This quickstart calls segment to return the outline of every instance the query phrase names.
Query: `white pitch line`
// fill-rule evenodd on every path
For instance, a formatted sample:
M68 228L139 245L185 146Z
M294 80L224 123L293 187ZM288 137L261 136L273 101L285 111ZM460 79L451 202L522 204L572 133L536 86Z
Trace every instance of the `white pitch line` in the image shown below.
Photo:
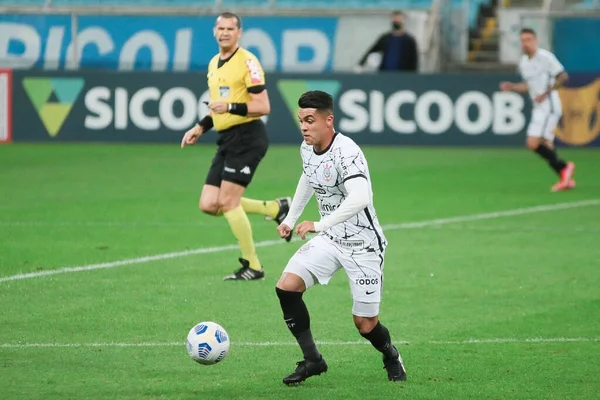
M428 227L455 223L494 219L513 216L569 209L596 205L600 205L600 199L593 199L583 201L559 203L502 211L453 217L432 220L419 222L407 223L392 225L387 225L383 228L388 230L418 228Z
M77 221L64 221L60 222L50 221L21 221L17 220L13 221L9 220L0 220L0 227L87 227L97 227L120 228L145 228L168 227L202 227L217 226L217 222L200 221L192 222L174 222L152 221Z
M524 343L545 343L568 342L600 342L600 337L594 337L588 338L582 337L576 338L561 337L557 338L503 338L481 339L471 339L447 341L429 341L428 344L442 344L440 345L449 344L481 344Z
M481 339L450 340L446 341L425 341L421 342L395 341L396 344L405 344L417 345L421 344L440 345L490 344L502 344L515 343L520 344L533 343L571 343L594 342L600 342L600 337L575 337L571 338L567 337L558 337L556 338L503 338ZM0 344L0 349L54 348L108 348L113 347L117 348L158 347L167 347L184 346L185 342L150 342L128 343L111 342L101 343L8 343ZM297 342L232 342L232 346L249 347L270 347L297 346ZM316 344L327 346L355 346L370 345L369 341L316 341Z
M582 201L560 203L493 212L467 215L398 224L384 225L383 230L417 229L455 223L495 219L506 217L569 209L600 205L600 198ZM42 277L66 273L87 271L110 268L176 258L200 254L215 253L239 249L238 245L224 245L226 246L209 247L154 255L95 264L60 268L51 270L12 275L0 278L0 283L4 282ZM288 243L282 240L270 240L256 243L256 247L263 247L280 245Z
M0 283L8 281L18 280L41 277L72 272L78 272L118 267L121 266L130 265L175 258L193 255L202 254L214 253L238 249L239 245L227 245L223 246L202 248L191 250L159 254L155 255L110 262L80 266L59 268L59 269L20 274L0 278ZM256 247L272 246L286 243L282 240L271 240L256 243Z
M184 341L180 342L150 342L128 343L109 342L105 343L30 343L0 344L0 348L68 348L91 347L162 347L181 346L186 345ZM231 345L249 347L268 347L291 346L298 344L295 342L274 342L269 341L265 342L236 342ZM315 341L319 345L357 345L370 344L367 341Z
M528 233L549 232L565 234L570 233L596 233L600 232L600 226L592 228L590 227L576 227L554 226L546 226L542 227L538 226L529 226L525 227L521 226L517 227L508 225L504 226L497 226L493 225L480 225L476 226L456 225L435 226L430 228L438 230L457 231L491 232L498 233Z

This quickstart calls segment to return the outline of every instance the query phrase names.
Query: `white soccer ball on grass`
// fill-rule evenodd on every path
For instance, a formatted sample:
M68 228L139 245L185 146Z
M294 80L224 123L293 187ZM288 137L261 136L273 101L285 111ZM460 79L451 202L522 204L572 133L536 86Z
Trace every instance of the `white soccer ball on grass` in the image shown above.
M214 322L206 321L208 322L201 322L193 327L188 334L186 344L187 350L191 358L198 363L205 365L212 365L218 363L224 359L229 352L230 344L229 336L223 327Z

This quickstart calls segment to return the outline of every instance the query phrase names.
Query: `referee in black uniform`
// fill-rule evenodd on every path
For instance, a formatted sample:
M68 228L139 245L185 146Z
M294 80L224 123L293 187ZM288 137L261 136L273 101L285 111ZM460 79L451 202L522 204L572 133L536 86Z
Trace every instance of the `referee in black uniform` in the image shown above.
M219 52L209 63L207 76L210 95L210 114L187 132L182 139L181 146L195 143L202 134L214 127L218 134L218 148L206 178L199 202L200 209L207 214L218 216L225 216L235 237L238 241L242 255L239 259L241 267L232 274L225 277L226 280L253 280L264 279L264 271L258 258L247 213L256 213L264 215L280 224L289 211L290 198L280 198L269 201L248 199L243 196L268 148L268 138L265 126L260 118L270 113L270 105L265 83L264 72L258 59L249 51L239 46L238 42L242 32L240 18L232 13L226 12L219 15L214 28L214 34L219 46ZM287 241L291 240L291 236L286 237Z

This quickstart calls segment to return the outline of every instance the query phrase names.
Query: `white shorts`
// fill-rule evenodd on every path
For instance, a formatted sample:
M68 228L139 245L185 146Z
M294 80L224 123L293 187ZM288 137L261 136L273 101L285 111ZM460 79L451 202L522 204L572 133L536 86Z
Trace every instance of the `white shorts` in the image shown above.
M553 141L555 137L554 132L561 117L560 114L553 113L548 110L545 110L541 108L534 108L532 112L532 117L527 130L527 136L541 138L546 140Z
M381 300L383 279L384 253L378 250L354 252L342 247L323 235L318 235L311 239L296 252L289 261L283 273L292 273L301 277L305 283L307 289L317 283L325 286L334 274L340 269L344 269L348 277L354 302L353 307L353 315L364 317L373 317L379 315L379 304Z

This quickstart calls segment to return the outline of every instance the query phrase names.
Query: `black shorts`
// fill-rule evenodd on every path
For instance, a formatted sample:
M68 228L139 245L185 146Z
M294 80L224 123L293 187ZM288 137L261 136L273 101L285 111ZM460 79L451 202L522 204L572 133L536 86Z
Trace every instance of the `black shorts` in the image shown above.
M240 124L218 133L219 137L217 141L218 147L205 181L205 184L220 187L223 180L241 185L247 187L250 183L261 160L266 154L268 147L268 139L265 124L260 120L255 120L248 123Z

